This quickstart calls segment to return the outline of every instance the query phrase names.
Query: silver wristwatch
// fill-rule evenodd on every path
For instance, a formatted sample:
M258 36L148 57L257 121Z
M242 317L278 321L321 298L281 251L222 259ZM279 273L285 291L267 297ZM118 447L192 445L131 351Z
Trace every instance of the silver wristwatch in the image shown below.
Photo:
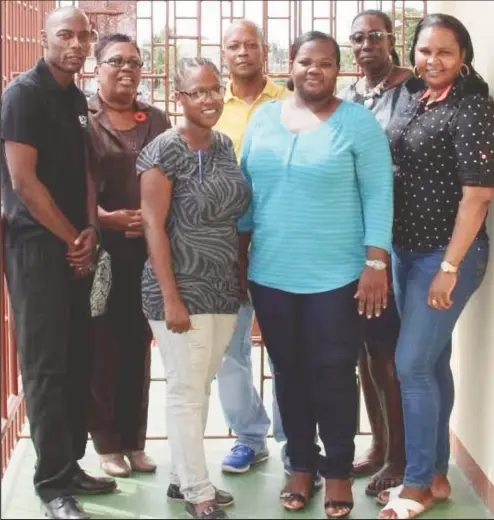
M365 265L379 271L385 270L387 266L385 262L381 260L366 260Z

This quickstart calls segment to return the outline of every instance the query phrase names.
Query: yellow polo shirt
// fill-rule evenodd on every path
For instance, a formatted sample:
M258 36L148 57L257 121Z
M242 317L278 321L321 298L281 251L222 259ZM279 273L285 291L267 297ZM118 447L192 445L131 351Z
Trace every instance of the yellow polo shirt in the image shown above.
M237 158L239 161L244 136L248 123L256 109L264 102L272 100L282 100L292 93L286 87L275 83L271 78L267 77L266 85L261 93L253 103L249 104L233 95L231 81L228 82L224 100L224 107L222 115L214 129L225 134L232 140Z

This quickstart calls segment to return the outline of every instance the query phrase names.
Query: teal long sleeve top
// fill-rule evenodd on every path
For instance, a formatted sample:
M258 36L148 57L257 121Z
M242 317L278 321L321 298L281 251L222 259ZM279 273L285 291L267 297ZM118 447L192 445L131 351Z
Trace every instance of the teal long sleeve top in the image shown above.
M329 119L313 130L295 134L289 131L281 120L282 101L267 102L257 110L246 132L241 161L242 168L252 186L253 196L249 209L238 222L240 232L252 232L249 272L249 279L259 284L288 292L304 294L329 291L347 285L359 277L365 265L366 247L372 246L389 251L391 246L393 211L393 180L391 156L387 137L372 113L360 105L343 101Z

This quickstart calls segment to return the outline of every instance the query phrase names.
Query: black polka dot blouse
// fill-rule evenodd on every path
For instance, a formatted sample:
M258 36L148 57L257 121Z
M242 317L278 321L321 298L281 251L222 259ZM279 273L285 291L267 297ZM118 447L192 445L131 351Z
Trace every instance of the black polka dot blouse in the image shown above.
M477 94L462 95L461 85L455 85L446 100L426 106L426 100L421 99L425 91L412 94L407 109L393 118L388 128L395 170L395 209L393 241L397 247L410 251L427 251L447 246L452 235L463 186L494 187L494 101ZM487 238L485 221L478 234L478 238Z

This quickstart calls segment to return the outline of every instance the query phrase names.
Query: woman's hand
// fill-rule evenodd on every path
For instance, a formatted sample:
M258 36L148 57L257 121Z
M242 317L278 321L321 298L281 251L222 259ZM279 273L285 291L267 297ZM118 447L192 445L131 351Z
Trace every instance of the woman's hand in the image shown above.
M440 270L434 278L429 289L428 304L433 308L440 311L448 310L453 306L452 293L456 286L458 279L458 273L446 272Z
M360 315L365 314L369 320L373 317L379 317L384 309L387 307L388 292L388 278L386 269L380 270L367 266L362 273L359 282L357 291L354 297L358 300L358 311Z
M102 226L110 229L124 233L127 238L134 238L143 236L142 214L140 209L138 210L121 209L116 211L105 213L103 216L100 212L100 219Z
M165 301L165 321L167 329L175 333L183 333L189 331L192 327L188 310L180 298L173 298L175 299Z

